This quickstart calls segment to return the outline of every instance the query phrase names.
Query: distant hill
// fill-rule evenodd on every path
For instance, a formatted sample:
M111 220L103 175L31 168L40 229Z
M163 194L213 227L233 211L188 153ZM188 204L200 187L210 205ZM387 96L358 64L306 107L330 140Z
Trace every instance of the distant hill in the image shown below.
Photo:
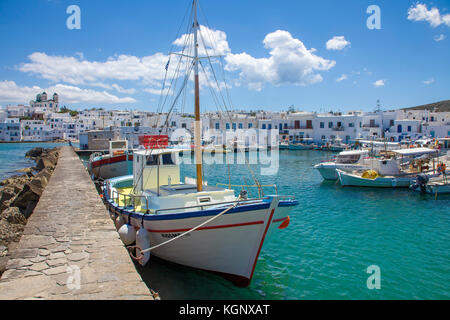
M407 108L401 109L404 110L428 110L432 111L435 110L441 112L450 112L450 100L445 100L447 101L442 101L425 105Z

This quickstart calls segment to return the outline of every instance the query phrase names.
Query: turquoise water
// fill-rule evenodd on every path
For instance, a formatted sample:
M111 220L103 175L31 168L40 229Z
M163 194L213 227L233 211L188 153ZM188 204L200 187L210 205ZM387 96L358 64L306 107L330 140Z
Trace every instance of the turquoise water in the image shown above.
M30 167L35 165L34 161L26 158L25 157L26 152L36 147L51 148L63 145L69 145L66 143L0 143L0 181L9 177L20 174L15 170L21 169L26 167Z
M287 229L276 233L264 244L251 285L247 288L238 288L218 276L165 262L153 258L148 266L140 269L143 277L154 290L158 291L163 299L450 299L450 239L449 235L450 219L450 196L435 198L403 190L389 190L344 188L333 182L323 182L319 173L312 169L313 165L331 155L320 151L287 151L280 151L280 170L276 176L259 176L259 166L251 166L264 184L277 183L279 194L294 195L301 203L290 213L291 223ZM228 183L227 165L205 165L205 177L209 184ZM381 290L371 290L367 289L367 268L372 265L378 265L381 271ZM243 176L252 181L246 165L231 165L232 184L243 184ZM193 177L195 173L195 167L184 165L181 173Z

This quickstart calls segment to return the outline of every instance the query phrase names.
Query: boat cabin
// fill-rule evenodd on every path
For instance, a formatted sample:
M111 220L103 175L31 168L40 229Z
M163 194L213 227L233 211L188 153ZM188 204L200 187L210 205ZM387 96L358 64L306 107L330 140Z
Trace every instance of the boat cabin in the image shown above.
M109 144L109 154L111 157L125 154L128 150L128 141L126 140L116 140L114 141L110 141Z
M181 182L179 153L191 150L175 149L155 149L153 150L143 150L135 151L133 161L133 177L135 193L147 199L143 206L150 210L159 210L167 208L183 208L196 206L209 205L226 201L235 201L236 198L233 190L226 189L213 186L208 186L206 182L203 183L203 192L197 192L196 180L192 178L186 178L184 183Z
M352 151L346 151L342 152L338 155L336 159L336 163L343 164L354 164L358 163L366 156L368 156L369 152L368 150L354 150Z

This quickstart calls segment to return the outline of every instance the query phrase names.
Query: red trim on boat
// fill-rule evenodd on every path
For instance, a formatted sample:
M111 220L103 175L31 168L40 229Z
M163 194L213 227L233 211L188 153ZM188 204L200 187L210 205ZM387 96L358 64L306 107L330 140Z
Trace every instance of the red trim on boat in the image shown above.
M122 155L120 156L119 156L108 158L103 159L95 161L92 162L92 167L95 168L106 164L110 164L125 161L133 161L133 155Z
M237 224L221 225L216 226L204 227L197 229L197 231L200 230L209 230L227 228L239 227L253 225L263 224L265 222L263 221L256 221L254 222L250 222ZM154 233L172 233L185 232L190 230L192 229L182 229L162 230L157 230L147 229L147 231Z
M290 217L285 217L283 218L277 219L272 221L272 223L275 223L284 221Z
M275 209L272 209L269 219L269 220L267 224L262 238L259 246L258 251L253 264L252 271L250 276L249 281L250 282L253 276L257 261L266 235L270 225L272 221L273 216L275 212Z

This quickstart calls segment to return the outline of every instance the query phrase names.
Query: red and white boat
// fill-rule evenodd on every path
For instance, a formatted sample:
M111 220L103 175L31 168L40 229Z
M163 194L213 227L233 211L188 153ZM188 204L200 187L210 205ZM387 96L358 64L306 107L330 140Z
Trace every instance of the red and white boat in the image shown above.
M92 154L89 159L88 168L92 178L96 180L103 179L103 180L125 175L132 174L133 153L128 148L128 140L118 140L116 141L110 141L109 154L103 155L105 154L96 153Z
M104 155L97 153L92 154L89 161L88 168L94 180L100 179L104 180L108 179L133 174L133 150L128 149L128 140L118 140L116 141L110 141L109 154ZM153 149L166 148L168 145L168 135L144 135L139 137L139 142L140 148L149 149Z

